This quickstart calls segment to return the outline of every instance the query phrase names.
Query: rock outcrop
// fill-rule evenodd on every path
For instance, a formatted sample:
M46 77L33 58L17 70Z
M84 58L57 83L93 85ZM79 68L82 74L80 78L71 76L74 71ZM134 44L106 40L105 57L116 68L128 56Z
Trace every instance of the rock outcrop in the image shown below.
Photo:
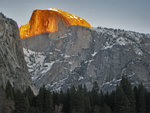
M0 85L4 87L5 87L8 81L12 84L11 85L18 89L19 89L22 91L28 87L34 88L32 86L31 79L30 79L26 63L24 59L24 56L23 49L19 33L19 30L17 25L16 22L11 19L6 18L1 12L0 15Z

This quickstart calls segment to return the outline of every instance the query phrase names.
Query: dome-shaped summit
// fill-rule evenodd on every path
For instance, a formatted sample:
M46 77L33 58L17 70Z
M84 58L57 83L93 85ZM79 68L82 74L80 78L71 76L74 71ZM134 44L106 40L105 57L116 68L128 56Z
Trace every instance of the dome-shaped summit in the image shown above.
M69 13L55 8L50 8L52 9L44 10L34 10L31 17L30 21L25 25L21 25L20 29L18 30L20 30L20 34L21 38L27 38L32 36L37 35L44 33L49 33L56 32L58 31L60 26L59 25L60 22L62 22L65 27L71 26L73 25L77 25L91 28L92 26L86 21L82 18Z

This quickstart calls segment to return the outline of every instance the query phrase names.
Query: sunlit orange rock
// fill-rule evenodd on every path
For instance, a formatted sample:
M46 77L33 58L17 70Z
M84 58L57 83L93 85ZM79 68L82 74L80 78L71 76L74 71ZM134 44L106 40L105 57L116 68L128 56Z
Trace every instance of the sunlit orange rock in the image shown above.
M19 27L20 33L21 38L27 38L32 36L41 34L42 33L50 33L57 32L59 28L58 29L60 21L62 22L65 27L71 26L74 25L78 25L91 28L92 26L86 21L82 18L69 13L55 8L51 8L53 9L43 10L34 10L30 20L26 25L21 25L20 29Z

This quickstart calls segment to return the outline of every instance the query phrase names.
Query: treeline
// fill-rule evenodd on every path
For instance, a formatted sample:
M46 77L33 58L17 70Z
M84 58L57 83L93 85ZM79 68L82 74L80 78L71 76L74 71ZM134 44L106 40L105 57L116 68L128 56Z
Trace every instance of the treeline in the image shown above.
M29 88L23 93L22 94L19 90L15 91L14 91L13 87L11 87L10 83L8 83L5 91L7 98L14 101L15 110L11 113L150 113L150 92L147 91L141 83L138 87L136 87L132 88L130 82L125 78L127 77L122 77L122 81L121 81L120 85L117 86L116 90L111 93L107 93L103 94L103 92L99 92L99 88L97 83L95 81L93 84L93 89L89 92L85 86L78 86L78 88L72 87L65 92L58 92L60 93L55 92L51 92L44 87L40 88L39 93L36 97L30 88Z

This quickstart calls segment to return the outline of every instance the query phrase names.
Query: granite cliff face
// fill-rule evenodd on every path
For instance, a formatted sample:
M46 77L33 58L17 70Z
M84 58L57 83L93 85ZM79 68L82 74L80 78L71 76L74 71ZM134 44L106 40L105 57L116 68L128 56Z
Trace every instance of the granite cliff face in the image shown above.
M16 88L22 90L22 91L29 86L32 88L33 88L32 86L31 79L30 79L26 63L24 59L24 56L23 49L19 33L19 30L17 25L16 22L11 19L6 18L3 14L0 13L0 86L1 84L4 88L5 87L8 81Z
M137 85L142 82L145 86L145 87L150 89L150 35L129 31L120 30L104 28L91 28L91 25L87 23L84 19L58 9L52 9L48 10L35 10L28 24L24 26L21 26L20 31L24 48L25 57L30 75L32 80L38 88L44 85L52 90L58 90L62 89L65 90L73 85L77 86L80 84L85 84L89 90L91 89L94 81L98 83L100 88L105 91L108 90L113 90L120 81L123 75L127 76L133 85Z
M121 80L121 76L126 75L134 86L142 82L146 88L150 88L150 34L143 34L135 32L129 31L120 30L104 28L89 28L78 26L71 26L66 29L65 33L60 36L58 34L54 39L53 34L43 34L30 38L22 40L24 44L24 48L25 58L32 80L38 88L44 85L52 90L58 90L62 89L65 90L73 85L85 84L88 88L90 90L94 81L98 82L100 88L105 91L108 90L113 90L120 81Z

